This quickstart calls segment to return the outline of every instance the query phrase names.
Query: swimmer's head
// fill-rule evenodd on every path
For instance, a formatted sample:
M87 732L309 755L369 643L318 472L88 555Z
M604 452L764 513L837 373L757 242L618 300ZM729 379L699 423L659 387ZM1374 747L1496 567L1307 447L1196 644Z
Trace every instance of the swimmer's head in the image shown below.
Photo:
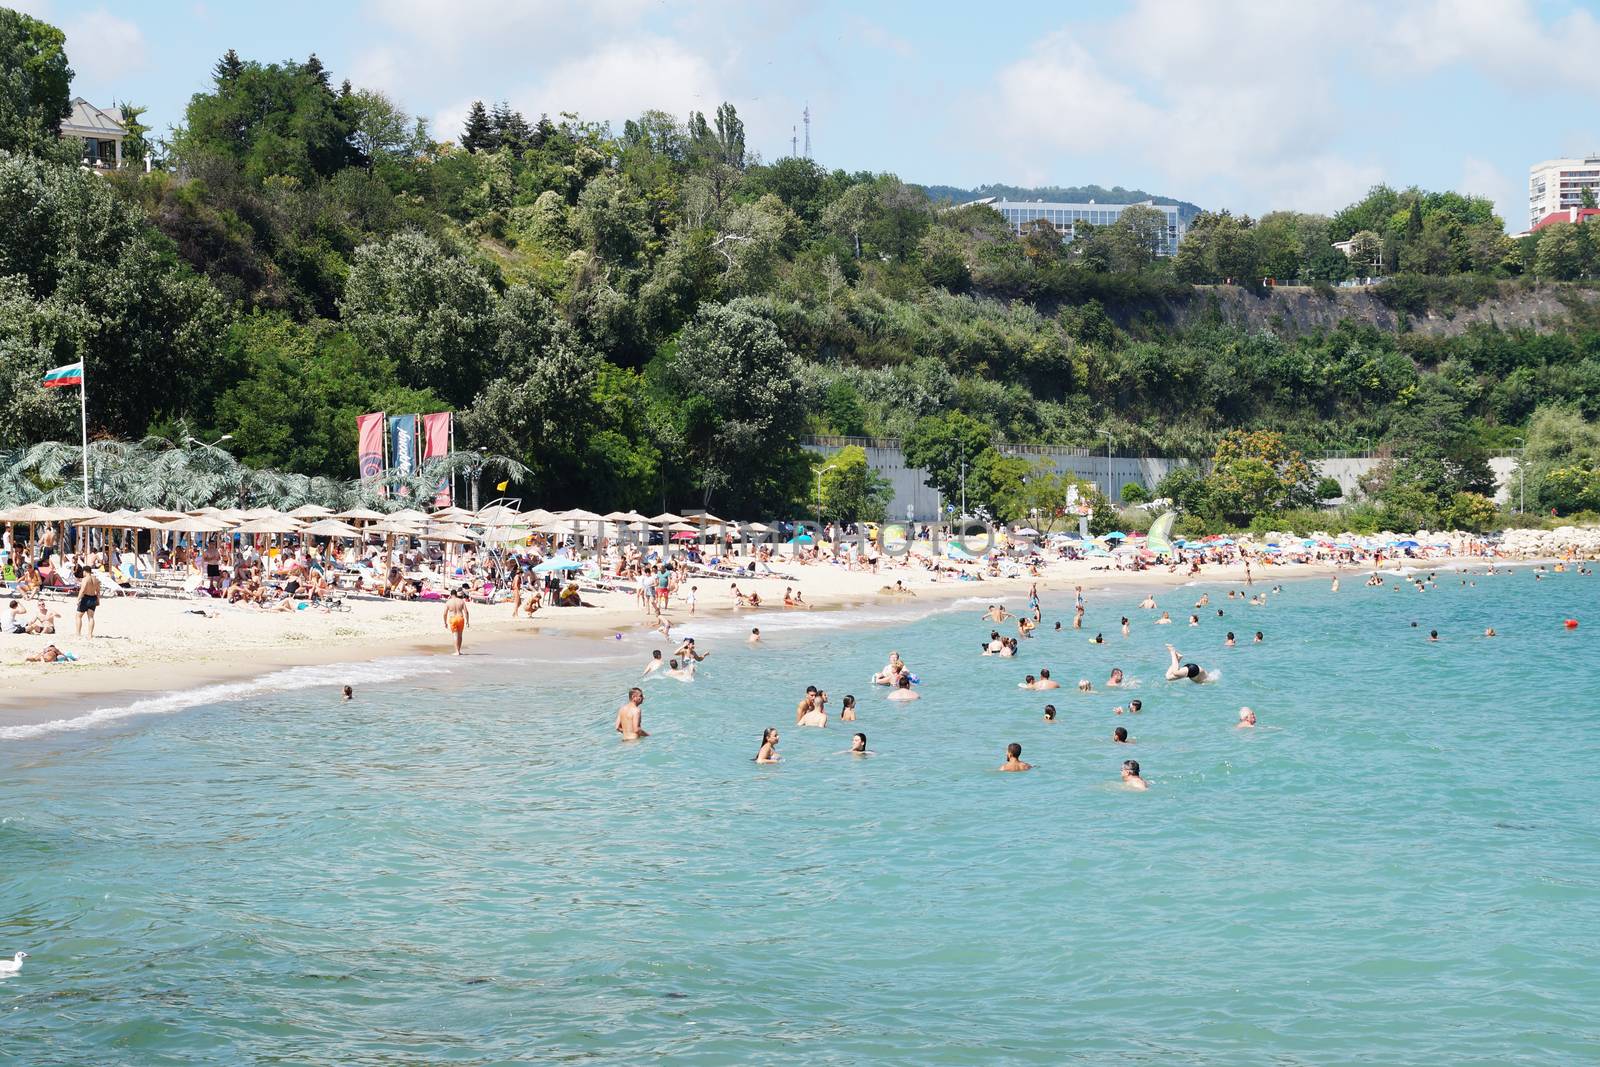
M353 687L349 685L344 685L342 692L343 700L353 700Z
M1124 671L1120 668L1113 668L1110 676L1112 681L1119 682L1124 678Z
M669 668L675 670L679 669L679 663L676 658L672 658L669 662Z
M1047 704L1044 709L1044 719L1047 721L1054 721L1057 713L1055 706L1052 704Z
M776 727L770 726L764 729L762 740L762 744L776 743L779 738L779 733Z
M853 708L856 703L856 698L850 694L846 694L843 700L843 707L848 708Z
M1077 685L1078 690L1081 691L1087 692L1092 690L1092 683L1087 679L1080 679Z
M853 735L852 742L852 752L865 752L867 745L867 739L865 734L859 732Z
M1040 671L1039 676L1041 680L1048 680L1050 677L1050 672L1048 668L1041 668Z
M1142 708L1142 701L1138 699L1134 699L1130 701L1129 707L1132 712L1139 712Z
M1194 663L1188 663L1183 666L1185 676L1191 679L1197 679L1201 676L1202 671L1199 665Z
M902 673L899 678L899 687L903 689L910 689L912 683L909 675Z
M1025 676L1025 684L1030 685L1034 684L1035 680L1035 675L1029 674Z
M1123 727L1115 727L1114 734L1114 741L1118 743L1126 743L1128 738L1127 730Z
M759 627L753 627L751 633L755 636L759 636L760 632Z
M1256 716L1252 709L1246 706L1241 708L1239 712L1240 721L1252 725L1256 724Z
M1014 759L1020 758L1022 749L1019 743L1013 743L1008 744L1006 751L1009 758Z
M662 659L664 653L658 649L653 651L653 658L658 661Z
M1123 762L1122 769L1122 773L1124 777L1136 777L1140 775L1140 766L1137 760L1130 759Z
M643 690L638 687L632 687L629 691L629 699L636 703L642 703L644 696Z
M1227 641L1231 642L1235 641L1235 635L1233 631L1228 631L1226 637Z
M813 685L808 685L805 691L807 695L816 695L819 691L817 686Z

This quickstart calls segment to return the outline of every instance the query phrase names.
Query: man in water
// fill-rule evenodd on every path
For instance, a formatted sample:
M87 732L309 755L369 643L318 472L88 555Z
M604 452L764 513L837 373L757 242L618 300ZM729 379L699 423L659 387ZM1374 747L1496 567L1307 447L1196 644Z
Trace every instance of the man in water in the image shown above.
M459 588L453 591L444 606L443 619L447 630L453 637L455 655L459 656L463 654L462 649L464 630L469 623L469 612L467 602L462 598Z
M1114 743L1123 744L1127 744L1132 743L1129 738L1126 728L1119 726L1114 729L1113 738Z
M686 638L675 654L687 662L691 660L697 663L703 661L710 653L701 654L696 650L694 638Z
M1020 760L1022 749L1020 744L1013 742L1007 746L1005 762L999 767L999 771L1010 772L1019 772L1031 770L1031 765Z
M632 741L649 736L642 728L642 705L645 699L644 691L638 687L634 687L629 690L628 699L618 709L615 725L615 729L624 741Z
M354 698L353 687L349 685L344 685L342 692L342 701L346 702L353 701Z
M1130 701L1126 711L1129 714L1138 714L1142 709L1142 701L1135 699ZM1120 706L1113 710L1115 714L1120 715L1124 714L1124 708Z
M1262 643L1264 640L1264 636L1263 632L1259 630L1255 632L1253 643Z
M665 666L662 651L658 649L653 651L651 659L644 671L643 677L648 677L660 670Z
M693 682L695 675L695 666L693 660L684 660L681 666L678 660L675 658L670 660L668 669L664 672L666 676L685 682Z
M1151 593L1139 604L1139 608L1147 610L1155 610L1157 607L1157 602Z
M898 687L888 695L886 699L896 701L910 701L920 699L920 695L911 688L911 681L908 674L902 673L899 678Z
M1000 605L991 604L986 612L979 617L996 623L1004 621L1013 616Z
M1256 716L1253 710L1248 707L1242 707L1239 712L1239 721L1236 725L1236 728L1254 728L1256 724Z
M1139 763L1135 760L1125 760L1122 765L1121 776L1123 783L1131 788L1141 790L1148 789L1148 784L1141 776Z
M1109 687L1121 687L1124 682L1124 671L1120 668L1113 668L1106 684Z
M1052 679L1048 668L1041 668L1039 678L1033 688L1039 690L1056 689L1060 688L1059 683Z
M1170 662L1165 674L1167 680L1187 679L1200 684L1210 680L1211 676L1197 664L1190 662L1182 662L1181 654L1169 643L1166 647L1171 657Z
M761 636L759 628L757 627L752 628L751 634L747 640L750 645L758 645L761 641Z
M1428 640L1432 643L1436 643L1439 639L1438 632L1435 628L1430 631Z

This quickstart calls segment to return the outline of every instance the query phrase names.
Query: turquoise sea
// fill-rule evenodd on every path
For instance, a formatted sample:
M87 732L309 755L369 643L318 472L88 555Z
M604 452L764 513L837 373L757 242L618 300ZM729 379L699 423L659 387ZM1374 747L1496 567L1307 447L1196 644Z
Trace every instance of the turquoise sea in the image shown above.
M615 709L656 643L635 635L543 662L540 640L453 663L440 658L297 671L96 716L69 729L0 731L0 956L30 952L22 974L0 980L0 1061L22 1064L802 1063L1536 1064L1600 1062L1599 578L1518 571L1465 586L1448 571L1428 593L1291 581L1262 608L1229 601L1217 583L1156 593L1179 623L1154 627L1135 590L1089 590L1088 631L1072 632L1070 591L1046 596L1046 629L1014 660L979 657L982 603L709 620L682 627L710 653L697 682L647 681L646 741L623 745L611 730ZM856 695L874 758L844 756L851 728L795 729L793 707L806 683ZM922 700L897 708L866 680L896 648L922 678ZM1223 677L1207 686L1162 681L1166 639ZM1080 676L1101 687L1113 665L1141 681L1134 693L1076 693ZM782 766L751 764L764 726L780 726ZM1019 691L1015 682L1044 665L1068 687L1051 695ZM1021 776L994 771L1012 740L1036 769ZM1117 768L1139 758L1151 791L1121 788ZM1200 627L1183 625L1200 591L1212 596ZM1244 704L1260 715L1255 731L1232 728ZM1146 706L1137 718L1111 714L1132 695ZM759 650L741 641L753 623L769 638ZM1135 737L1131 750L1109 740L1119 723Z

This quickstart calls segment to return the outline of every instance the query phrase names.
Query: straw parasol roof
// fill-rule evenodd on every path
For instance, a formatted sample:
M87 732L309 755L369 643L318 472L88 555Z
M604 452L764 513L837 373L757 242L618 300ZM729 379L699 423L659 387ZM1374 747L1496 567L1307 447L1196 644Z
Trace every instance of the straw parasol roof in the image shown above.
M186 533L217 533L230 531L233 527L228 523L210 516L186 516L166 522L160 523L157 528L164 531Z
M184 513L156 508L140 509L138 514L144 518L160 523L181 519L188 518Z
M366 532L379 534L409 536L415 537L421 532L421 527L418 523L395 519L391 517L384 521L376 523L366 528Z
M551 521L556 519L556 514L541 508L536 508L519 515L520 521L532 524L538 524Z
M696 533L700 532L700 528L686 521L677 521L669 524L664 528L672 532L691 532Z
M188 511L187 514L193 516L218 516L222 515L222 509L212 506L203 506L203 507Z
M327 518L311 524L300 531L303 535L327 537L352 538L358 538L362 536L362 531L347 523L331 518Z
M150 530L163 528L159 523L132 512L119 510L82 521L79 525L96 528L119 529L139 529Z
M558 513L558 518L578 522L595 522L601 520L601 516L596 513L582 509L572 509Z
M34 503L30 503L0 512L0 522L12 523L16 524L54 522L63 520L66 512L72 509L51 507Z
M412 522L428 522L429 516L425 513L415 509L404 509L390 514L387 518L393 521Z
M56 507L59 520L71 523L76 523L86 519L97 517L105 513L97 509L72 506Z
M436 510L429 517L436 521L469 521L475 517L471 511L454 506L450 506L445 508Z
M726 520L719 518L708 512L698 515L688 517L686 521L704 526L725 524Z
M525 525L504 525L486 527L479 533L475 535L477 539L487 543L512 543L524 540L530 535L530 528Z
M647 522L648 518L634 511L616 511L603 516L604 520L615 522Z
M288 514L294 518L307 519L315 519L332 515L332 509L319 504L306 504L291 510Z
M362 521L375 522L380 521L386 518L385 514L371 509L361 508L354 508L334 514L333 518L350 522Z
M655 524L680 523L685 521L683 517L669 512L664 512L654 517L649 519L650 522Z
M234 528L231 532L243 534L285 534L301 532L304 524L288 515L279 514L264 516L249 520Z

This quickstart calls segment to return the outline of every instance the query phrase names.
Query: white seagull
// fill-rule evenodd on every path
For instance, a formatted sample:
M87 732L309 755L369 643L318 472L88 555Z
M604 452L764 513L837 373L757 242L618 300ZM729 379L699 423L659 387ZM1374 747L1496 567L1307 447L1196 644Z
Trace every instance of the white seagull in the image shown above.
M19 973L23 965L22 961L29 957L27 952L17 951L11 961L0 960L0 976L9 975Z

